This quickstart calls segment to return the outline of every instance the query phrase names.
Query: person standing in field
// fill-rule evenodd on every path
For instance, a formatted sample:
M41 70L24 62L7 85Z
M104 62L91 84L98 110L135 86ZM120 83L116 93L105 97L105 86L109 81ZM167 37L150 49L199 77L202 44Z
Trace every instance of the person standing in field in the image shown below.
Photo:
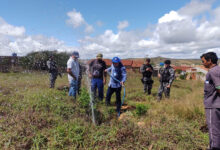
M104 84L106 83L106 79L107 73L105 71L106 67L107 69L105 61L102 60L103 56L102 54L97 54L96 59L92 61L91 62L89 65L89 76L91 79L91 90L93 94L95 100L96 98L96 92L98 87L98 97L99 101L102 101L104 97Z
M144 93L148 92L148 95L152 94L151 93L151 91L153 83L152 77L153 69L152 65L150 64L150 60L148 57L145 61L145 62L140 68L140 72L141 72L143 76L141 80L144 85Z
M209 132L210 146L210 150L220 150L220 66L217 65L218 58L215 52L209 52L204 54L201 57L202 62L204 66L205 67L209 69L207 74L206 75L206 79L204 85L204 103L205 109L206 121L208 126Z
M123 87L127 77L126 69L123 65L118 57L114 57L112 60L112 64L111 67L107 68L105 71L105 72L109 72L110 76L111 75L106 96L106 104L107 106L111 104L110 103L111 97L114 92L116 93L116 99L117 109L118 117L120 116L121 102L121 93L122 85Z
M170 66L171 62L170 60L165 60L164 62L165 66L164 67L159 69L158 78L159 76L160 85L158 91L158 100L159 102L162 98L162 95L164 91L164 93L166 98L169 98L170 96L170 90L172 83L173 82L175 77L175 73L174 69Z
M78 81L80 73L79 60L78 62L79 54L77 51L74 51L69 59L67 63L67 68L68 78L70 86L69 91L69 96L73 96L74 99L76 99L76 97L78 89Z
M48 71L50 75L50 88L54 88L56 79L57 79L58 73L58 69L55 59L54 61L54 57L52 54L49 58L48 62L47 60L47 65Z

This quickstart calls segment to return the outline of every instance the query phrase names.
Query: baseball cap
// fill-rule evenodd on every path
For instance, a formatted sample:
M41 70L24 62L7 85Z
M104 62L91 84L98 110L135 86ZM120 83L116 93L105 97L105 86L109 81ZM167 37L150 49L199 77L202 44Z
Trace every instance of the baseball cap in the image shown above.
M76 51L75 51L71 54L74 56L78 58L79 58L79 53Z
M104 55L100 53L95 56L98 58L102 58L103 56Z
M113 57L112 62L115 63L119 63L120 62L120 58L116 57Z

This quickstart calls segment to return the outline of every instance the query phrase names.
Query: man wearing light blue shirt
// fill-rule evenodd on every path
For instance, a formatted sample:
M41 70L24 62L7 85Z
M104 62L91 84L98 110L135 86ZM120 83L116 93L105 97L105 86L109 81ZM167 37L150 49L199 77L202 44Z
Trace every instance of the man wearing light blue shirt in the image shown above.
M124 87L124 82L126 81L127 73L126 74L126 69L123 65L118 57L114 57L112 60L112 64L111 67L107 68L105 71L110 73L111 75L111 77L108 86L109 86L107 91L106 98L106 105L110 105L110 103L111 97L114 92L116 93L116 97L117 111L120 116L121 102L121 89L123 85Z
M76 51L74 51L69 59L67 63L67 68L68 78L70 86L69 91L69 96L73 96L74 98L75 99L76 99L76 95L78 88L78 81L80 73L79 62L78 63L79 53Z

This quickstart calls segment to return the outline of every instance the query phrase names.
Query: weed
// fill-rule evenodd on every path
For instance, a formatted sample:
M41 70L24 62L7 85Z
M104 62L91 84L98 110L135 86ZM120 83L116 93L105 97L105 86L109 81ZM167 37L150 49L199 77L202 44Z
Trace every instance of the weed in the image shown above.
M148 111L150 107L151 106L142 104L137 104L136 107L136 114L139 116L146 114L147 110Z

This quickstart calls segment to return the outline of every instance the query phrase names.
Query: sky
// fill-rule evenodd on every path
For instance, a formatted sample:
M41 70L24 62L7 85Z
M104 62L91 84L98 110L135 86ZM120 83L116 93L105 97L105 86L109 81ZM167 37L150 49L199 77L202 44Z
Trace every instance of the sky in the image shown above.
M15 51L20 57L32 52L47 50L62 52L69 52L78 51L81 58L86 59L94 58L98 53L102 53L105 58L111 58L115 56L122 58L134 58L155 57L159 56L173 58L199 58L203 53L211 51L216 52L220 58L220 2L216 0L136 0L60 0L0 0L0 55L9 56Z

